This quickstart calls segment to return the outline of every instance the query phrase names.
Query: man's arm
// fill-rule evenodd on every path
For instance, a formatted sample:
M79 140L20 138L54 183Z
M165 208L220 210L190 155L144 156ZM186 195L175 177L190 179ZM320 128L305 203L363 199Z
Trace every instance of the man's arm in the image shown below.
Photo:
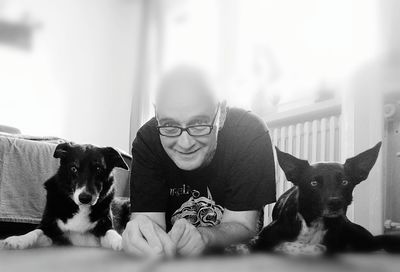
M198 229L206 243L206 247L223 247L228 246L234 243L238 243L246 241L253 237L257 231L257 224L259 216L259 211L232 211L225 209L222 219L220 224L212 227L199 227Z
M123 241L123 247L126 252L139 256L149 256L162 255L173 256L175 253L175 247L168 235L166 233L165 209L168 197L168 190L163 178L162 166L158 155L163 147L155 148L159 136L153 132L156 122L153 118L140 129L132 145L132 153L133 159L131 169L131 177L130 181L131 189L131 219L128 223L122 235Z
M181 255L188 256L195 256L201 254L206 248L215 247L225 247L235 243L246 241L255 235L258 216L258 211L244 211L236 212L225 209L221 223L219 225L211 227L195 227L185 219L181 219L175 222L170 232L168 233L172 240L176 245L177 252Z

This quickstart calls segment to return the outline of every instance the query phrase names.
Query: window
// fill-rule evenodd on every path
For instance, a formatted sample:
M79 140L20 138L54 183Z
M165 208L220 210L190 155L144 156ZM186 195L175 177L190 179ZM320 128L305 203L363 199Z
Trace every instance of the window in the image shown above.
M337 1L299 0L224 0L220 1L206 0L198 1L194 0L176 1L164 1L165 9L162 27L163 70L183 62L201 66L215 76L231 104L253 109L261 108L265 105L272 108L278 103L282 106L290 104L301 105L332 97L343 79L365 62L374 58L378 51L376 0Z

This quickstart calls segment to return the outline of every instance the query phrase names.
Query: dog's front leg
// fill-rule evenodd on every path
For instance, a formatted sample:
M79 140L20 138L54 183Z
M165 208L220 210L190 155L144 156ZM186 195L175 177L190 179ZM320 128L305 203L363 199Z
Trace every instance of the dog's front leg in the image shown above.
M272 222L267 226L262 229L257 238L253 240L251 248L255 251L273 251L275 247L282 243L286 241L290 241L296 238L301 229L301 222L298 220L296 210L291 209L289 213L282 215L276 220Z
M100 237L100 245L105 248L108 248L119 251L122 250L122 238L120 234L118 234L118 232L112 228L112 223L110 218L106 216L106 218L98 222L98 223L95 228L91 231L96 237Z
M283 226L277 221L275 221L270 224L262 229L258 236L254 238L251 242L250 249L253 251L273 251L274 247L281 243L283 241L285 241L285 237L282 237L282 228Z
M113 229L109 229L105 234L104 236L100 238L100 243L102 247L109 248L118 251L122 250L122 237Z
M347 242L346 249L350 251L361 252L368 252L375 251L381 249L381 247L377 239L367 230L361 226L350 222L349 221L345 228L344 238Z
M41 229L36 229L26 234L18 236L13 236L9 237L5 240L3 244L5 249L25 249L33 247L44 247L52 245L52 241L49 237L45 235Z
M225 254L230 255L247 255L252 252L272 252L276 246L282 242L286 240L281 236L281 226L277 221L273 221L272 223L262 229L260 233L249 241L248 243L244 244L238 244L232 245L224 249Z

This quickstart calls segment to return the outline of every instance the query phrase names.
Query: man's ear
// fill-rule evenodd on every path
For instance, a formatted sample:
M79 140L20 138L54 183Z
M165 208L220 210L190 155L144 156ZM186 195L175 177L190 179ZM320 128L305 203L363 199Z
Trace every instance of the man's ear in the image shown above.
M72 146L72 143L68 142L64 143L62 143L57 145L53 155L54 158L58 158L62 159L66 157L67 154L70 150Z
M296 185L299 181L304 170L310 167L308 161L299 159L287 153L281 151L276 147L275 147L278 160L280 166L284 172L287 180L292 182L292 183Z
M105 157L107 166L108 167L112 168L117 167L127 170L129 170L129 168L123 159L121 155L118 151L111 147L106 147L104 148L103 149L103 153Z
M226 100L225 100L221 102L220 107L220 113L218 121L219 123L219 129L220 131L223 127L226 119L227 113L227 104Z
M380 142L374 146L374 147L363 152L354 157L347 159L344 165L345 173L350 176L357 184L364 180L368 177L370 171L374 165L377 159L382 142Z

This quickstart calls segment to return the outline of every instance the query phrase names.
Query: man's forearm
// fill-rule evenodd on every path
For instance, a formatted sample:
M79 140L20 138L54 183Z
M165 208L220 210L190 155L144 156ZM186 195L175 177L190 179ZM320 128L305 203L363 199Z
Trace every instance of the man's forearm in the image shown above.
M247 241L255 235L255 231L248 228L241 223L233 222L225 222L218 225L211 227L199 227L198 229L206 243L207 247L223 247L228 246L234 243L238 243Z

